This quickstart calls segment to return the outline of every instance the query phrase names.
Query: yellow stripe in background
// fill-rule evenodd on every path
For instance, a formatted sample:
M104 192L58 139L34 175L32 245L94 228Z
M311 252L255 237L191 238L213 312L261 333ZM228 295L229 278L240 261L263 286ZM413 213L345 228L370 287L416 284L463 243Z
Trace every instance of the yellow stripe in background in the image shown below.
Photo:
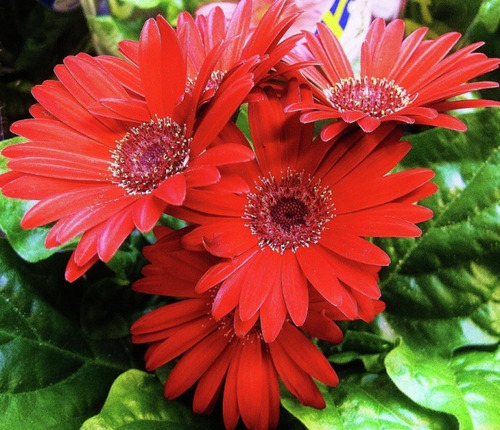
M325 24L329 27L337 38L340 38L343 33L344 29L339 25L340 21L348 0L340 0L334 14L330 11L328 11L323 15L322 19Z

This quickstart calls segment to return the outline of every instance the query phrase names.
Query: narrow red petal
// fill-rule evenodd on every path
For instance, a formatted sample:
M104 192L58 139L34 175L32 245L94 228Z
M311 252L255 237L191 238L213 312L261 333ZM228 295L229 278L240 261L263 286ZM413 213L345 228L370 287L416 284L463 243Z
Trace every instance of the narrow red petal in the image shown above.
M219 358L222 353L228 346L228 340L220 331L217 330L198 343L184 355L182 357L169 375L166 382L164 390L165 397L172 399L177 397L184 392L196 382Z
M281 265L281 256L269 248L266 248L254 256L247 270L247 274L243 282L239 308L240 317L243 321L250 320L261 307L270 292L274 288L281 288L280 281L280 273L279 269Z
M328 361L319 349L296 328L290 324L284 324L282 335L279 340L280 344L293 361L307 373L324 384L331 386L336 386L339 380L335 372Z
M303 405L311 406L322 410L325 406L325 402L320 392L310 376L295 363L285 351L281 342L275 341L269 345L272 361L281 379L286 387Z
M315 245L308 248L299 248L296 254L301 268L309 281L314 287L327 301L340 308L345 314L349 315L354 319L357 315L357 307L355 302L352 297L339 282L336 274L332 267L328 262L323 255L324 252L319 245Z
M281 277L283 296L290 316L295 325L300 326L304 323L307 315L309 302L308 293L307 280L300 268L295 254L288 250L283 255L283 260L281 272Z
M287 315L287 310L284 299L281 286L275 286L270 288L270 292L263 304L260 311L260 318L262 333L265 342L269 343L274 341L280 333L281 331ZM281 267L276 269L281 271Z
M267 395L265 376L262 360L261 342L256 338L251 342L246 342L242 348L242 352L237 375L237 393L238 405L242 420L247 427L253 429L257 429L262 428L260 424L260 417L263 415L268 416L267 405Z
M372 243L355 235L339 230L330 229L322 233L322 245L340 255L352 260L361 262L367 264L385 266L390 265L390 258L384 251Z
M260 251L260 247L254 247L243 254L229 261L220 263L213 266L201 277L196 287L196 291L200 293L206 292L211 288L224 280L249 261L254 255Z
M167 203L178 206L183 204L186 198L186 177L181 173L179 173L166 179L153 193L154 196L165 201Z

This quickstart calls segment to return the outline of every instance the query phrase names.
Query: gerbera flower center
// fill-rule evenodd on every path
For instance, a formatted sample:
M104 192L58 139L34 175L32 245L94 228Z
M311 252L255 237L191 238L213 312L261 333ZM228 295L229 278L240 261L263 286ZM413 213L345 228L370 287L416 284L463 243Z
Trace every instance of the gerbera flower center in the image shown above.
M343 79L334 86L323 91L332 106L341 112L350 111L360 111L377 118L392 114L401 110L410 104L411 98L405 89L396 84L393 80L390 81L385 78L350 78Z
M318 241L327 224L334 215L334 208L329 188L321 186L319 182L313 183L310 178L304 178L304 173L288 171L286 175L279 180L271 176L260 179L260 184L256 185L256 191L247 195L248 200L243 218L248 221L247 225L253 234L258 237L260 246L268 246L275 251L283 253L286 249L290 249L294 252L301 246L307 246Z
M131 128L127 134L117 143L116 148L111 152L113 161L109 168L114 182L125 189L129 195L142 194L149 194L155 189L166 179L184 170L188 164L191 138L186 138L186 125L181 126L167 117L154 120L148 123L144 123L138 127Z

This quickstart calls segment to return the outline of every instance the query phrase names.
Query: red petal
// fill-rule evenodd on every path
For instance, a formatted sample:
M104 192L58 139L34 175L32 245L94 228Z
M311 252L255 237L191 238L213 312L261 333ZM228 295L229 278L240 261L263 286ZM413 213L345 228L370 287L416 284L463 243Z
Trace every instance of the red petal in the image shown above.
M419 46L426 33L428 30L428 28L422 27L412 33L402 42L398 58L393 67L391 71L386 78L389 80L394 80L396 75L404 70L404 68L409 59L415 51Z
M269 418L267 428L272 429L277 428L279 419L280 409L280 388L279 383L278 376L274 367L269 353L265 353L263 356L263 361L265 369L266 374L265 379L269 395Z
M241 269L235 272L222 282L222 283L213 302L212 314L215 319L220 319L237 307L241 293L242 281L246 275L247 269L246 267L242 267Z
M155 369L162 366L185 352L202 341L206 337L215 330L220 337L220 333L216 330L217 324L205 316L191 322L184 324L178 328L176 328L171 337L150 347L145 355L146 363L146 368L149 370Z
M248 161L254 159L255 155L251 148L235 143L225 143L227 144L218 145L208 149L192 161L191 166L197 166L201 164L211 164L217 166L228 164L238 163Z
M404 34L405 25L403 20L398 19L390 23L387 26L384 31L376 49L373 53L373 64L370 77L371 76L382 78L386 77L391 71L398 56Z
M213 255L225 258L233 258L252 248L257 245L255 237L250 232L241 222L234 231L226 228L222 232L217 232L210 236L203 238L203 242L205 249Z
M150 194L143 197L135 203L132 209L133 213L133 221L136 227L143 233L149 232L156 224L163 213L166 206L165 202L154 197L156 196Z
M129 99L130 97L126 91L114 79L110 79L110 75L105 71L96 59L84 53L80 53L76 57L70 56L65 58L64 63L71 74L82 87L96 100L106 97L111 97Z
M213 363L210 367L201 377L197 385L193 400L193 411L198 414L209 412L211 405L216 398L221 388L227 371L234 352L233 343L230 343L218 358Z
M263 337L265 342L269 343L274 341L279 334L283 326L283 324L287 315L287 310L283 296L281 285L279 286L270 287L270 292L263 304L260 310L260 318Z
M185 63L175 32L163 18L159 17L157 21L150 19L146 22L141 33L139 45L140 74L145 96L152 116L157 115L162 118L168 116L172 116L173 110L176 103L185 90L186 70Z
M226 77L210 103L210 108L201 120L195 133L191 145L191 150L194 155L200 154L217 136L253 87L252 75L246 71L251 64L243 64L238 70L234 70L230 76Z
M223 397L223 418L224 424L227 430L234 430L240 418L237 395L237 386L238 378L237 378L242 347L239 339L227 373Z
M132 221L132 217L127 208L125 210L106 221L101 229L97 244L97 250L99 257L102 261L107 262L112 258L123 242L133 230L134 224Z
M339 230L330 229L323 232L322 237L322 245L340 255L352 260L361 262L367 264L385 266L390 265L390 258L384 251L372 243L355 235Z
M417 237L421 235L421 230L412 223L403 219L391 216L386 216L382 214L376 215L372 213L365 214L364 211L350 214L337 216L331 222L332 228L339 229L358 236L373 237Z
M286 387L303 405L310 406L320 409L325 408L325 402L320 392L310 376L297 365L284 350L281 342L276 341L268 345L273 363L281 379Z
M220 331L217 330L198 343L181 358L167 378L164 390L165 397L168 399L176 398L194 384L219 358L219 357L228 346L228 340Z
M251 259L260 250L259 246L254 248L229 261L217 264L210 268L200 279L196 286L196 290L199 294L207 291L211 288L224 280Z
M79 103L75 99L62 85L51 86L46 83L42 85L36 86L32 89L32 93L42 106L63 123L75 130L99 142L105 142L112 147L116 141L122 138L125 130L112 130L103 124L97 119L85 108ZM59 82L54 83L59 84Z
M54 148L66 151L68 150L67 142L71 142L78 151L83 153L87 153L103 159L110 157L109 149L115 147L115 141L109 142L105 141L94 140L87 136L74 130L57 120L39 119L26 119L14 123L11 127L12 132L33 141L41 141Z
M153 193L154 196L159 198L163 200L167 203L174 205L182 205L186 198L186 177L181 173L179 173L166 179Z
M314 245L308 248L299 248L296 254L301 268L309 281L320 294L329 302L338 307L347 315L353 318L357 318L357 306L351 295L347 291L339 282L336 274L332 267L328 262L323 255L324 252L319 245Z
M206 315L207 307L207 303L205 299L193 299L189 300L184 300L160 307L142 316L134 323L130 329L132 335L135 336L152 333L181 325L194 320L200 316Z
M325 126L324 126L321 132L321 139L325 142L327 142L339 135L341 133L349 126L347 122L341 121L337 121L333 123Z
M283 328L282 335L279 340L280 344L293 361L312 377L329 386L336 386L339 380L335 372L328 361L319 349L296 328L290 324L285 324Z
M234 312L234 333L239 337L243 338L247 336L250 330L254 327L257 322L259 318L259 314L257 311L253 317L246 321L242 321L240 317L238 312Z
M69 282L73 282L81 276L88 270L99 260L96 254L95 256L90 259L82 265L77 265L72 257L70 259L67 265L65 273L65 279Z
M307 280L300 268L296 258L295 254L288 250L283 255L283 260L281 272L281 278L283 294L286 305L291 318L295 325L300 326L304 323L307 315L309 301L307 284Z
M113 201L123 196L123 190L112 184L106 184L93 187L88 187L72 190L63 194L53 196L39 202L28 211L24 216L21 222L21 226L26 229L37 227L75 213L86 208L96 206L97 202ZM127 198L128 204L136 198Z
M145 101L133 99L126 100L122 99L104 98L99 100L99 102L89 105L89 111L97 115L104 116L104 117L113 118L123 121L129 121L137 123L149 122L151 119L151 115L149 111L148 106Z
M136 41L128 40L124 40L119 42L119 49L120 53L124 55L128 59L135 64L139 64L139 43Z
M310 311L304 325L300 328L313 337L324 340L333 344L337 344L341 342L343 338L343 334L340 328L329 318L322 313L318 312Z
M138 67L119 58L113 56L103 55L96 58L96 60L104 66L108 72L112 74L124 87L137 94L142 95L143 91Z
M204 186L215 184L219 181L221 176L219 171L215 166L205 165L193 166L193 162L186 171L183 172L186 179L186 184L187 188L199 187Z
M253 429L264 428L259 424L263 414L266 418L266 424L269 413L267 409L268 406L265 376L262 360L261 342L257 339L252 342L247 342L242 346L242 350L237 377L237 393L238 405L242 420L247 427Z
M130 196L128 197L120 198L107 203L81 210L63 219L61 224L57 233L57 241L61 244L66 242L87 230L96 226L101 223L106 221L132 204L137 198Z
M372 132L380 125L381 121L377 118L376 118L369 116L365 116L358 121L358 125L362 128L364 132L368 133Z
M280 280L281 255L267 248L254 256L247 269L247 273L243 281L242 290L240 298L239 312L242 320L245 321L253 317L260 308L273 288L281 288Z
M349 180L342 181L332 187L336 211L339 214L350 212L386 203L396 199L418 188L427 182L434 176L434 172L428 169L411 169L368 181L361 186L356 186Z
M333 267L338 277L343 283L347 284L350 288L361 292L365 295L372 298L379 298L381 293L377 283L378 279L377 273L379 268L375 268L375 272L373 271L373 267L359 262L355 262L339 255L329 252L323 253L323 255Z
M417 122L420 124L441 127L453 130L464 132L467 130L467 126L460 120L450 115L441 113L437 117L433 119L419 118Z
M184 206L204 213L227 216L241 217L244 212L244 208L246 204L246 198L232 194L221 195L220 193L202 190L190 189L184 202Z

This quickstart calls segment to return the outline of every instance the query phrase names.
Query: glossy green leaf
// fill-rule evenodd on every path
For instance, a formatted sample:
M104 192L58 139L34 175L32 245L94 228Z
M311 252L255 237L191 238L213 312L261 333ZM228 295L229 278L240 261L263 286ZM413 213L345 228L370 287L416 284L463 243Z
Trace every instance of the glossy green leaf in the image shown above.
M303 406L289 394L282 393L282 405L297 418L310 430L334 430L355 429L372 430L385 429L389 430L438 429L453 429L457 428L454 418L446 414L438 413L422 407L412 401L402 393L398 389L385 374L364 373L360 374L344 375L339 385L333 388L320 387L326 402L326 409L318 410Z
M483 0L481 4L477 14L472 22L469 27L468 32L473 31L476 26L484 26L485 30L490 33L494 33L498 30L500 22L500 0Z
M366 331L366 325L362 325L358 330L354 330L353 324L346 330L343 341L339 345L327 348L323 347L323 350L329 350L330 353L328 357L329 361L335 364L345 364L350 363L356 360L360 360L363 364L364 368L369 372L379 372L385 369L384 360L387 353L393 348L393 344L385 339L381 336Z
M100 413L86 421L80 430L112 430L124 428L138 430L155 430L160 428L205 429L214 428L206 417L195 416L188 407L178 401L167 401L163 396L163 386L154 375L138 370L129 370L118 377L111 387L108 397Z
M475 16L478 10L482 0L470 0L466 1L446 0L408 0L406 5L405 16L407 23L411 30L419 26L426 26L430 28L431 37L450 31L458 31L463 32L466 30L471 18Z
M56 252L58 248L47 249L44 245L45 238L49 230L48 226L27 230L21 229L20 222L25 213L34 203L29 201L7 198L0 193L0 228L5 234L10 244L21 257L27 261L32 262L36 262L47 258ZM24 139L17 137L0 142L0 150L9 145L20 142ZM7 159L0 156L0 174L5 172L9 169L6 167Z
M434 210L434 219L424 224L422 237L414 240L384 240L380 242L390 254L395 263L382 273L381 289L388 308L372 325L376 335L401 344L386 355L385 363L388 374L402 392L421 405L454 415L463 429L486 428L496 417L493 409L485 399L497 392L487 384L482 388L474 386L475 373L462 372L457 360L466 352L459 353L460 348L498 344L500 337L500 273L498 263L500 259L500 157L498 136L500 132L500 112L493 110L473 112L462 116L470 130L464 134L443 130L432 130L409 137L414 148L403 161L403 167L431 167L436 173L435 181L439 187L438 193L422 203Z
M417 403L427 408L452 414L459 420L461 429L493 429L500 421L500 411L498 407L498 400L500 396L500 350L493 352L467 351L459 354L451 360L425 354L425 352L409 348L403 341L399 346L390 352L386 358L387 372L400 390Z
M35 265L26 263L17 258L4 238L0 243L0 403L1 428L13 429L74 429L99 408L113 379L131 365L128 347L119 340L94 341L84 335L79 323L79 290L77 286L68 284L63 281L65 258L55 257Z
M490 57L496 58L500 57L500 43L497 42L500 38L500 0L483 0L477 14L472 21L464 35L464 39L463 43L484 42L485 44L480 49L481 52ZM500 100L500 91L499 87L480 91L483 97L496 100ZM482 76L480 80L500 82L500 70L496 69Z
M500 274L498 264L500 257L500 157L498 136L500 132L500 112L495 109L468 114L462 117L469 126L469 132L462 134L446 130L433 130L409 137L414 147L403 163L405 167L426 166L436 171L435 181L439 187L438 193L422 203L434 210L434 219L422 225L423 236L414 240L384 240L379 242L391 255L393 264L382 273L381 290L388 309L379 320L381 329L393 341L401 335L408 344L429 344L446 356L454 349L466 345L496 343L500 328L494 323L500 314L499 299Z

